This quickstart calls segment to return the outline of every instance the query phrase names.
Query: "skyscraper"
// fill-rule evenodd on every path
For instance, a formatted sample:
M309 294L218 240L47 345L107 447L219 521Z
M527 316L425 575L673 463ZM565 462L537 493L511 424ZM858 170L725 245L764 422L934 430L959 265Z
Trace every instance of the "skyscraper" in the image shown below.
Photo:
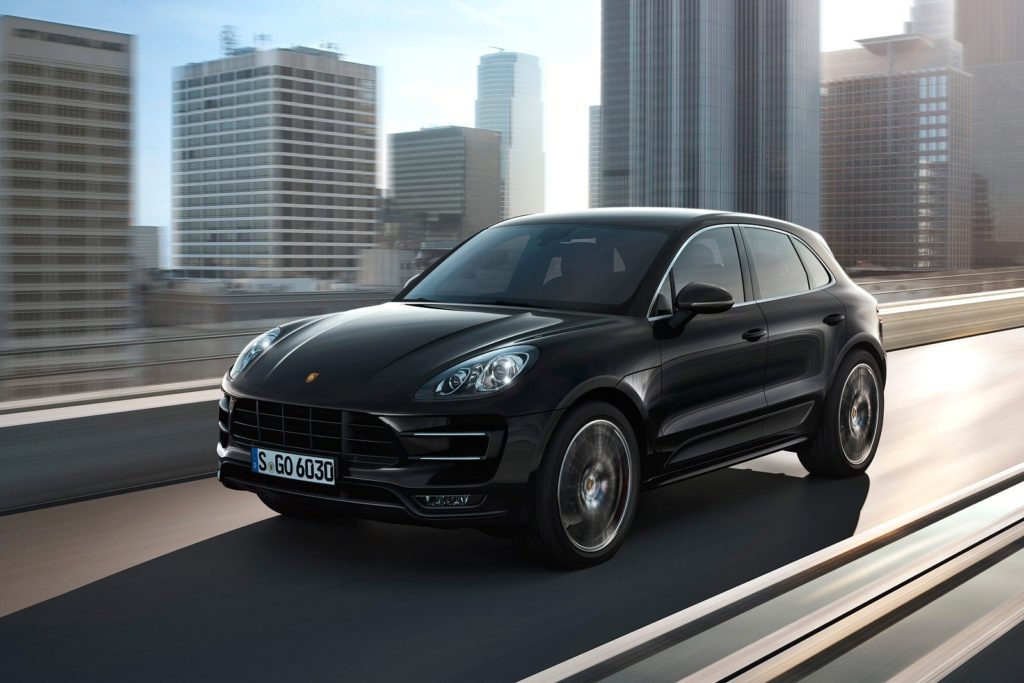
M946 38L954 36L955 0L915 0L911 10L911 19L908 32L940 38Z
M373 245L376 227L377 143L377 67L344 61L334 52L299 47L267 50L241 49L221 59L177 67L174 71L174 259L189 278L273 278L298 277L355 282L362 252Z
M102 344L123 339L137 326L132 293L134 264L131 222L132 71L134 37L120 33L8 16L0 18L0 69L4 83L0 96L3 125L0 129L0 249L0 345L13 354L3 357L1 374L12 379L0 382L0 395L11 399L123 387L134 379L135 370L88 370L123 362L122 349ZM46 374L56 369L71 373L60 378ZM72 352L61 347L69 344L85 344Z
M390 135L391 208L401 214L412 215L422 222L426 234L432 225L436 226L432 237L460 241L499 221L500 185L500 134L495 131L453 126L444 126Z
M915 33L861 40L862 48L823 54L822 115L823 212L822 231L843 266L877 270L940 270L970 267L973 180L970 165L970 119L971 75L961 67L961 47L951 38L935 38Z
M601 203L605 206L685 206L762 213L817 228L819 219L819 12L817 0L604 0L602 11L602 82Z
M956 36L964 45L965 64L974 77L972 116L972 165L976 175L974 264L980 266L1024 264L1024 117L1024 0L971 0L958 3Z
M501 218L544 211L545 202L545 164L543 146L543 117L541 97L541 76L539 60L534 55L505 51L481 56L478 68L478 85L475 122L476 127L501 132L501 179L502 185Z
M1024 0L962 0L956 3L956 37L964 46L965 64L969 67L984 64L994 64L1024 61Z
M600 185L601 177L601 165L600 161L601 143L601 105L594 105L589 108L589 179L588 188L589 200L588 205L592 208L601 206L601 189Z

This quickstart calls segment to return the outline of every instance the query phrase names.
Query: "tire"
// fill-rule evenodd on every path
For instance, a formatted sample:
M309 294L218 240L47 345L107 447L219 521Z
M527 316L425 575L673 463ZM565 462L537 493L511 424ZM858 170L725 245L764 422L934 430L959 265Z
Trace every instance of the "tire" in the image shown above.
M612 405L601 402L589 402L576 407L567 413L551 437L536 478L528 523L519 535L528 554L546 564L565 569L582 569L608 560L622 545L636 513L639 478L638 443L629 422L621 412Z
M826 399L818 432L808 444L798 451L800 462L812 475L833 478L852 477L865 472L875 457L882 430L884 415L884 395L878 363L871 354L864 351L855 351L846 357L840 365Z
M335 521L351 518L343 512L335 511L318 505L305 502L300 497L268 491L258 491L256 496L269 508L280 515L291 518L316 521Z

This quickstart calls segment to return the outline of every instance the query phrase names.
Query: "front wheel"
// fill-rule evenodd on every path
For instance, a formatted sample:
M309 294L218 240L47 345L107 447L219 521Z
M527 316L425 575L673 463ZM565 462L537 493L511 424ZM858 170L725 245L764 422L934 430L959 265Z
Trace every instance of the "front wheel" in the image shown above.
M530 519L522 534L528 552L542 561L562 568L577 569L594 565L609 559L620 547L635 515L639 475L637 441L629 422L619 410L607 403L591 402L576 407L565 416L550 441L537 477Z
M822 418L817 435L798 453L801 462L812 475L831 477L848 477L858 475L866 470L875 456L882 429L884 413L884 393L876 360L868 352L858 351L849 355L841 365L826 399Z

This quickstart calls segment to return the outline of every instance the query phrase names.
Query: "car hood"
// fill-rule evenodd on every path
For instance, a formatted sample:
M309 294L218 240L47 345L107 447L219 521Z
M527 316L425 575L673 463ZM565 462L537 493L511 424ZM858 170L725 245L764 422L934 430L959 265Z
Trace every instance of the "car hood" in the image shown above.
M525 342L540 343L547 337L578 329L612 324L612 318L598 315L502 307L475 307L393 302L334 314L283 326L283 335L229 386L238 393L288 403L349 407L375 404L387 399L409 399L419 387L454 363L500 345ZM315 379L307 382L312 373L318 373Z

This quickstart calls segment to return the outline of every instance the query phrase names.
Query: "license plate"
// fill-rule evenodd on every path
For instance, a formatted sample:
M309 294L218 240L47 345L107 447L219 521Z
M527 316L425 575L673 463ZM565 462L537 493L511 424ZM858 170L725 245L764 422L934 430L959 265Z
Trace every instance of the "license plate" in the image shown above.
M335 460L330 458L293 454L251 447L252 471L270 476L327 485L333 485L335 481Z

